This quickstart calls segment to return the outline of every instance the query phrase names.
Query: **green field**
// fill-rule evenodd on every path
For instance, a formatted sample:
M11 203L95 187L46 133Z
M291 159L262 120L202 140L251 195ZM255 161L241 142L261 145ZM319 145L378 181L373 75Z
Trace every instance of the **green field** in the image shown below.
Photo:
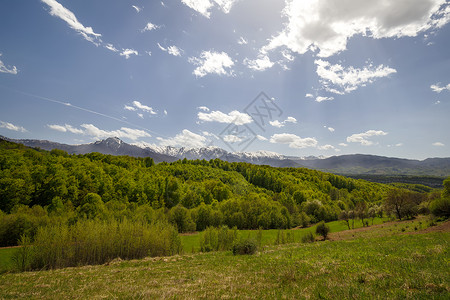
M254 256L234 256L229 252L218 252L187 254L171 257L149 258L141 260L123 261L119 259L104 265L34 272L0 274L0 298L153 298L244 298L300 299L304 298L323 299L347 299L352 298L375 299L450 299L450 232L432 232L417 234L404 234L424 229L428 225L421 219L413 221L391 222L361 230L333 233L330 237L334 241L319 241L307 244L300 243L266 246ZM277 231L263 231L267 243L276 236ZM193 242L198 235L183 236L183 242ZM333 222L331 227L335 230L342 224ZM295 230L298 237L308 229ZM256 234L246 231L239 234ZM5 257L2 249L0 258ZM338 235L349 233L347 237Z

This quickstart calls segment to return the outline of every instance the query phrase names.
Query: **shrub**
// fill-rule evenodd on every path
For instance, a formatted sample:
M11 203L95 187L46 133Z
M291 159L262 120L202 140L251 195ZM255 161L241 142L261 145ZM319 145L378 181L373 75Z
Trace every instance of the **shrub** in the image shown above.
M276 239L275 240L275 245L277 245L289 243L293 243L294 241L294 233L288 230L278 230Z
M26 271L30 269L31 262L33 258L33 247L31 243L31 240L26 234L22 235L18 243L20 247L16 248L15 252L13 253L12 260L14 263L18 271Z
M302 240L301 238L302 243L310 243L315 241L315 236L313 232L309 231L303 236L302 235Z
M257 242L253 239L248 238L246 239L240 240L233 245L232 250L233 255L251 255L256 253L257 249Z
M202 232L200 239L200 250L203 252L218 251L222 251L231 250L232 247L237 238L238 233L236 228L230 229L226 226L222 226L220 229L212 227L208 227L207 229Z
M323 221L322 221L317 225L316 229L316 233L322 236L323 236L324 240L326 239L330 230L329 226Z
M446 218L450 217L450 197L446 197L448 198L438 198L431 202L429 208L432 214L437 217L446 217Z
M173 255L182 252L181 241L175 228L167 223L160 223L150 224L142 222L131 222L126 220L105 222L90 220L82 220L71 226L66 225L50 226L39 228L35 238L34 247L34 253L31 265L33 269L46 268L50 269L92 264L102 264L116 258L129 259L136 259L148 256L160 256Z

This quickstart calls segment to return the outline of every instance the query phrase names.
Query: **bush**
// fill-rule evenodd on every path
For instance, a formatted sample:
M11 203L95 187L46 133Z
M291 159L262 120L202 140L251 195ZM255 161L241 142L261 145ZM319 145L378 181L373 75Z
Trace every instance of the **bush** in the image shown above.
M316 229L316 233L322 236L323 236L324 240L326 239L330 230L329 226L323 221L322 221L317 225Z
M200 249L202 252L219 251L224 251L231 250L233 245L237 238L238 234L236 228L230 229L226 226L222 226L220 229L212 227L208 227L205 231L202 232L200 239Z
M294 235L292 231L288 230L278 230L276 239L275 240L275 245L277 245L289 243L294 243Z
M256 253L257 249L257 242L253 239L247 238L249 239L240 240L233 245L232 250L233 255L251 255Z
M18 243L20 247L16 248L15 252L13 253L12 260L16 267L18 271L26 271L30 269L31 262L33 257L33 251L34 251L33 247L31 243L31 239L26 235L22 235Z
M446 218L450 217L450 197L446 197L448 198L438 198L431 202L429 208L432 214L437 217L446 217Z
M172 226L166 223L151 224L140 222L131 222L126 220L120 222L116 221L105 222L90 220L82 220L71 226L66 225L50 226L39 228L35 238L34 247L34 254L31 261L31 268L36 269L46 268L50 269L84 265L101 264L108 262L116 258L129 259L137 259L149 256L164 256L178 254L182 249L181 242L177 230Z
M315 241L315 236L313 232L309 231L303 236L302 235L302 240L301 238L302 243L311 243Z

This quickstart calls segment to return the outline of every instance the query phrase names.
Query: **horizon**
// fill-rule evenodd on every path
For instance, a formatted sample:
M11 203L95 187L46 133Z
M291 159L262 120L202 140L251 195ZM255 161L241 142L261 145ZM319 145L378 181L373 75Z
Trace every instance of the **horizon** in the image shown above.
M311 159L325 159L333 157L362 155L365 156L373 156L389 158L395 159L423 161L429 159L446 159L450 158L450 157L428 157L423 159L409 158L388 156L384 156L372 154L354 153L343 154L339 154L327 156L322 155L320 156L309 155L303 156L292 156L270 151L261 150L251 151L240 151L232 152L218 146L207 146L195 148L191 148L171 146L163 146L166 147L170 147L178 149L194 150L195 149L209 148L210 147L217 148L232 154L249 153L265 152L282 156L288 159L290 158ZM108 138L92 141L90 143L80 144L65 144L71 146L77 146L89 144L93 144L111 139L117 139L124 143L144 149L148 148L153 150L158 147L164 148L163 147L154 145L149 145L147 146L128 143L124 141L118 137L108 137ZM19 142L22 140L26 140L41 141L53 143L63 144L65 143L59 143L54 141L48 140L24 139L14 139L4 136L0 135L0 138L4 138L15 141Z
M450 117L450 25L450 2L443 0L412 0L400 3L348 1L338 7L334 1L208 0L137 1L114 3L104 0L95 1L42 0L23 4L11 0L0 5L6 15L0 21L2 44L0 48L0 134L15 139L37 139L72 145L89 143L115 136L129 144L142 143L151 145L193 148L215 146L230 152L272 152L287 156L334 156L358 154L417 160L450 157Z

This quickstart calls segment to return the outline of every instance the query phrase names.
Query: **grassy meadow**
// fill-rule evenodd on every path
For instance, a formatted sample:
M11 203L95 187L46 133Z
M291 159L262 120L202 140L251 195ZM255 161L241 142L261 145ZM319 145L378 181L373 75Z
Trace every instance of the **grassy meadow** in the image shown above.
M347 299L351 298L376 299L448 299L450 295L450 232L428 232L414 235L429 226L428 221L420 218L412 221L384 223L378 219L379 225L350 231L338 231L343 222L331 222L330 240L311 243L299 243L300 236L312 228L292 230L295 234L295 243L280 245L272 245L277 235L277 230L263 231L262 247L256 255L234 255L230 252L191 253L199 239L198 234L181 236L186 254L181 255L125 261L118 259L104 265L79 267L35 272L12 273L8 272L0 275L0 299L15 298L53 299L68 298L136 298L140 299L169 298L230 298L248 299L252 298L293 299ZM257 231L241 231L241 236L256 234ZM0 251L0 258L4 259L10 248Z

